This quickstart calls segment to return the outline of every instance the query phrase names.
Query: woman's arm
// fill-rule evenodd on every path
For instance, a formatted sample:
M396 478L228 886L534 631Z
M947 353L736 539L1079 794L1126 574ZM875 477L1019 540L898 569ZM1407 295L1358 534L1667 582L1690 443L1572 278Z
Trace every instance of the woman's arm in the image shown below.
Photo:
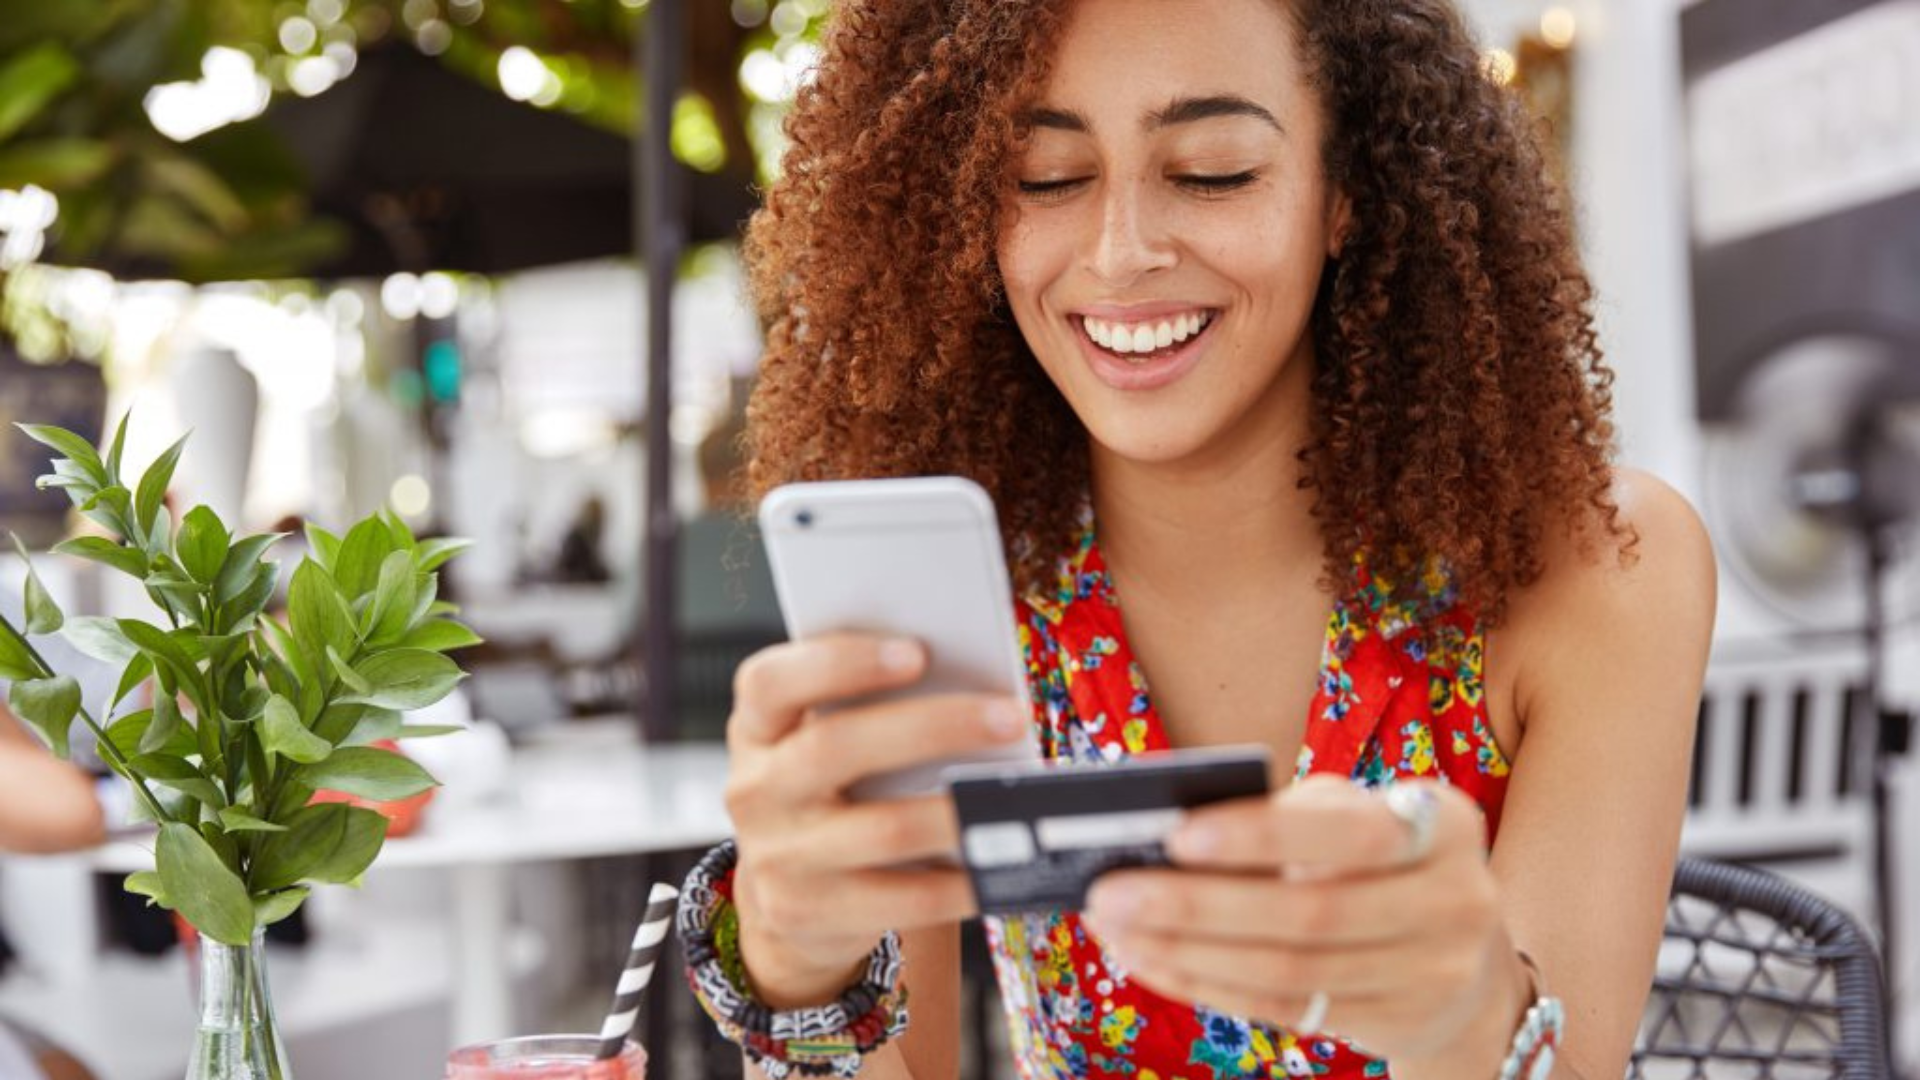
M0 851L43 854L93 846L104 838L104 816L95 793L93 780L84 770L52 756L18 725L14 717L0 706Z
M901 933L902 977L909 989L910 1028L899 1040L887 1044L866 1057L859 1075L865 1080L953 1080L959 1073L961 1005L960 987L960 940L958 926L948 926ZM748 1060L745 1075L764 1079L765 1074Z
M1532 955L1567 1009L1567 1035L1559 1058L1579 1076L1598 1078L1622 1075L1653 974L1685 807L1701 685L1711 638L1716 582L1712 549L1699 520L1681 497L1653 477L1624 469L1615 488L1622 514L1638 533L1637 559L1623 567L1610 553L1582 559L1570 550L1553 553L1553 570L1518 602L1501 636L1519 656L1514 693L1522 730L1491 868L1500 886L1507 927L1514 944Z

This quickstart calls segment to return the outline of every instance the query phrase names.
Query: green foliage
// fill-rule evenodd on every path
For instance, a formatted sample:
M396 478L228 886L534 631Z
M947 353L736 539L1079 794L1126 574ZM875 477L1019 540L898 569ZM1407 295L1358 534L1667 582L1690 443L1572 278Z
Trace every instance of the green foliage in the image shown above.
M313 553L293 571L286 618L267 612L279 569L267 556L278 534L235 536L210 508L193 507L174 526L162 501L186 440L176 443L129 485L120 474L124 420L106 454L62 428L20 425L27 435L54 451L51 471L38 483L64 490L79 511L113 535L73 538L54 549L114 568L139 580L167 618L164 625L131 618L65 617L29 568L23 629L0 617L0 678L11 680L10 706L62 757L76 719L94 731L103 760L134 787L142 813L160 825L155 871L129 876L126 888L178 913L214 940L244 946L255 929L291 915L314 882L355 883L377 855L385 836L386 818L373 810L311 799L322 790L378 801L410 797L435 785L434 779L409 758L369 743L443 733L447 729L402 723L402 712L439 702L465 675L445 653L480 641L438 601L438 567L468 544L453 540L418 541L398 517L387 512L359 522L341 539L308 525ZM101 729L85 707L77 681L48 668L29 638L54 633L123 673L105 716L144 685L153 703Z

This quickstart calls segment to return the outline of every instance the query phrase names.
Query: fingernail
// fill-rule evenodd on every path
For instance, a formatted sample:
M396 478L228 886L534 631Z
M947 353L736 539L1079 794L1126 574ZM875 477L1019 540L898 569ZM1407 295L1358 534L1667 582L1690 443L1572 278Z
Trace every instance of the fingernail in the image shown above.
M918 668L922 659L922 648L919 643L910 639L891 639L881 645L879 656L882 666L890 671L907 672Z
M997 700L988 706L985 717L986 726L994 736L1004 739L1010 739L1025 734L1030 722L1026 708L1022 703L1012 700Z
M1180 859L1203 859L1217 853L1223 840L1217 829L1204 824L1188 823L1178 828L1169 839L1169 853Z

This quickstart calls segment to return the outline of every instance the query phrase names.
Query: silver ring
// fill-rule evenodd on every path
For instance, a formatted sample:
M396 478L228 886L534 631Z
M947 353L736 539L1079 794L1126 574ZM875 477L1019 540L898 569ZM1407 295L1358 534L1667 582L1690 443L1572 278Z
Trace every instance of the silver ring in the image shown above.
M1395 784L1385 791L1384 800L1389 810L1407 827L1407 842L1403 863L1410 865L1424 860L1432 851L1440 801L1429 784Z
M1324 1026L1330 1003L1329 997L1325 992L1316 991L1311 994L1305 1010L1299 1020L1293 1027L1293 1031L1299 1034L1318 1034Z

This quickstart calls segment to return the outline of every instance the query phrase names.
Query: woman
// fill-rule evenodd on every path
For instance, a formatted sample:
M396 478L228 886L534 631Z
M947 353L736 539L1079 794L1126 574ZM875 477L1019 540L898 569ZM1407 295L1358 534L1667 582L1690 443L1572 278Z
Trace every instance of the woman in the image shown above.
M717 889L738 915L732 987L702 983L710 1008L769 1076L827 1044L863 1077L952 1077L957 1063L957 934L973 903L962 871L898 868L956 848L956 823L944 799L853 805L840 792L857 776L1036 732L1051 757L1109 759L1168 746L1264 742L1301 777L1278 795L1193 812L1170 842L1173 867L1107 874L1082 912L987 922L1017 1058L1026 1077L1487 1076L1533 1067L1558 1032L1562 1074L1620 1076L1652 970L1681 817L1714 599L1711 549L1686 503L1652 477L1611 466L1607 384L1567 213L1517 103L1481 75L1476 50L1445 0L871 0L837 12L816 79L795 104L784 176L751 226L748 252L769 346L750 420L755 488L801 479L944 473L969 475L995 494L1016 572L1032 702L931 698L815 714L817 707L913 681L926 660L915 644L852 636L769 649L742 666L729 733L738 864ZM896 999L848 988L860 976L887 988L899 969L913 1005L903 1031ZM696 887L682 928L705 926L716 897Z
M93 778L81 769L48 753L4 707L0 707L0 863L8 853L47 854L87 848L104 840L106 819L97 797ZM30 1029L0 1016L0 1078L15 1080L87 1080L91 1075L76 1058Z

